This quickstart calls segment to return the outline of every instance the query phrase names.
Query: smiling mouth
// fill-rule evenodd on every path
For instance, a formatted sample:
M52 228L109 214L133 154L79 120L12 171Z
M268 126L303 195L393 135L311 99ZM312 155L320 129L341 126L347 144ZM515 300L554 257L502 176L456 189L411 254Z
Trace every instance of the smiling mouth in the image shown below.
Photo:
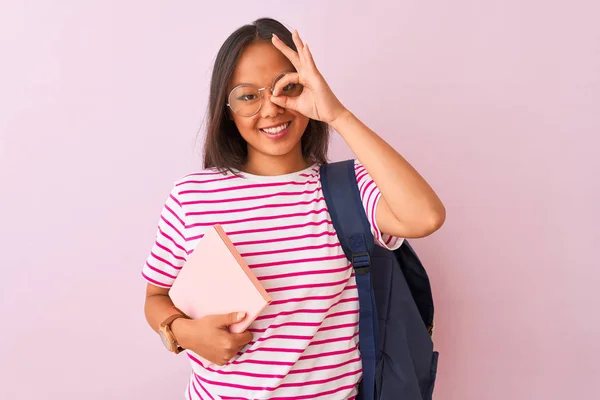
M274 127L266 128L260 128L260 131L266 134L271 135L276 135L284 131L291 125L291 121L279 125Z

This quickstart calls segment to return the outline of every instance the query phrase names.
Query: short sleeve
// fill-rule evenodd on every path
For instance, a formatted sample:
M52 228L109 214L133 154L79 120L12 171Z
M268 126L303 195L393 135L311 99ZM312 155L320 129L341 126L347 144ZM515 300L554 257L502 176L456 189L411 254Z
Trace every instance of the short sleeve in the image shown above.
M371 226L371 231L375 239L375 242L382 247L392 250L399 248L403 242L403 238L397 237L382 233L377 224L376 219L376 213L377 205L381 197L381 193L378 187L365 168L358 160L355 160L355 170L356 178L363 206L365 210Z
M148 282L161 287L170 288L187 258L186 245L186 231L185 216L182 205L178 198L178 192L175 186L167 198L161 212L160 216L155 240L145 264L142 269L142 276Z

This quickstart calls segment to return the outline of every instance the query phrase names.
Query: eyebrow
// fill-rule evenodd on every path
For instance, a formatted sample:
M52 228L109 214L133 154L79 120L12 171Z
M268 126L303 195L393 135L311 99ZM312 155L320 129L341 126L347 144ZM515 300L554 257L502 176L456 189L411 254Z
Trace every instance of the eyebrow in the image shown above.
M251 83L240 82L238 83L233 83L231 87L234 88L241 85L247 85L256 87L260 87L261 86ZM281 72L274 77L271 81L271 83L278 77L283 74L288 73L292 73L297 72L293 69L289 69Z

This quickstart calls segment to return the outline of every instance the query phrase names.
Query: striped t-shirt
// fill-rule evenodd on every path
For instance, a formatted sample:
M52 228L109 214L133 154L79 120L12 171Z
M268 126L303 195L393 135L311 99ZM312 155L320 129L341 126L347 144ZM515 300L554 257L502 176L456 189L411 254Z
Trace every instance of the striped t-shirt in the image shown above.
M187 399L354 399L362 373L358 342L358 295L352 267L344 255L332 224L322 192L318 164L302 171L280 176L258 176L244 173L223 175L215 170L206 170L186 176L175 183L160 216L156 240L142 272L146 281L161 287L170 287L185 261L209 226L220 223L246 262L269 294L273 301L249 327L254 339L226 365L204 367L193 352L186 351L193 368L186 392ZM379 245L392 249L400 247L402 239L382 234L375 223L375 209L381 193L361 163L355 161L356 176L364 206L374 235Z

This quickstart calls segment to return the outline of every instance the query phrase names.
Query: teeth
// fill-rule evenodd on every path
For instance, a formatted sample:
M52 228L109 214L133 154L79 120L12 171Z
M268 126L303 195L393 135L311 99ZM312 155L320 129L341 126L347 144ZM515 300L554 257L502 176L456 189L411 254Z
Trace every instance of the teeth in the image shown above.
M263 131L270 134L275 134L279 133L285 129L286 129L289 124L290 123L285 123L281 125L276 127L263 129L261 130Z

